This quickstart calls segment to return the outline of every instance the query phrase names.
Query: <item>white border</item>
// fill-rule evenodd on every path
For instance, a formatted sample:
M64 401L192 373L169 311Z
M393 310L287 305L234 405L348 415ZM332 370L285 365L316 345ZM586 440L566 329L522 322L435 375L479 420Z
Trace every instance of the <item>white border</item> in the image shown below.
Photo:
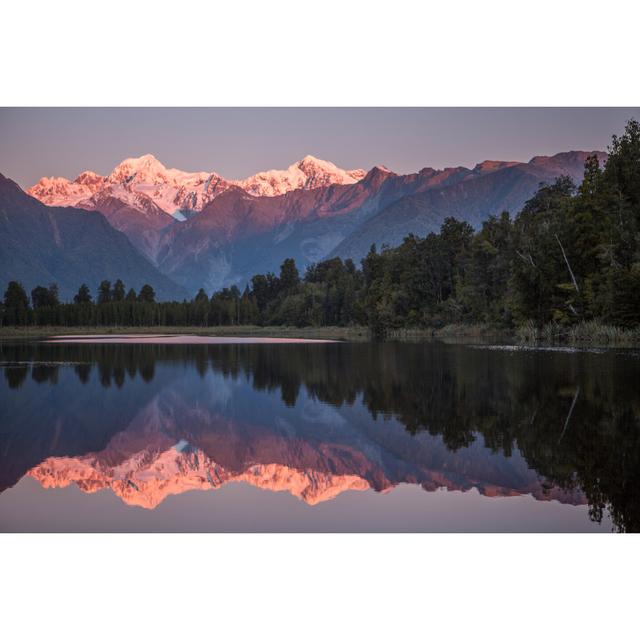
M488 106L632 106L640 104L640 85L637 81L637 2L538 0L534 2L458 0L454 2L360 1L165 2L134 0L31 2L25 0L2 5L0 105L89 105ZM576 638L632 637L636 631L635 608L638 557L637 536L544 535L154 536L5 536L0 537L2 628L8 638L115 638L156 637L399 638L430 636L437 638Z
M430 535L132 535L6 536L1 539L3 570L0 592L6 638L53 638L76 639L229 637L234 638L484 638L499 639L581 638L624 638L636 636L636 580L640 567L636 537L575 535Z
M93 3L82 0L4 2L2 13L0 105L215 106L367 106L635 106L640 103L637 76L637 30L639 11L637 3L621 0L539 0L523 3L506 0L411 1L407 0L324 0L307 4L296 0L249 0L159 2L155 0L113 0Z

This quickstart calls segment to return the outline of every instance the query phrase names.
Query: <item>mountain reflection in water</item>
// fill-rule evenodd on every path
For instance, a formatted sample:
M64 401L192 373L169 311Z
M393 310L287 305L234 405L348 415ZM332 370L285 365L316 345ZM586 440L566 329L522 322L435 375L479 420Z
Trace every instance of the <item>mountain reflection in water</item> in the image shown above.
M616 531L640 531L640 398L636 390L640 361L632 352L580 353L507 351L437 343L283 344L95 344L7 343L0 345L3 374L0 384L0 491L9 491L27 474L47 489L74 484L87 494L108 488L127 504L154 510L169 496L197 489L209 491L230 483L242 483L273 491L286 491L309 505L324 503L347 491L388 491L400 484L418 485L430 492L439 488L465 491L474 488L484 496L530 495L539 501L554 500L567 505L588 505L588 517L597 523L607 515Z

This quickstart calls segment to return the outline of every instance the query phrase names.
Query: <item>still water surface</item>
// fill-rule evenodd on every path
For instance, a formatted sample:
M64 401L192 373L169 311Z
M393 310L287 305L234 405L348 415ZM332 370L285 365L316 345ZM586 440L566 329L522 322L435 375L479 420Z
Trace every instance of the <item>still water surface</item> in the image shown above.
M155 338L102 339L0 344L0 531L640 531L640 359L634 351L520 350L438 343L367 343L224 341Z

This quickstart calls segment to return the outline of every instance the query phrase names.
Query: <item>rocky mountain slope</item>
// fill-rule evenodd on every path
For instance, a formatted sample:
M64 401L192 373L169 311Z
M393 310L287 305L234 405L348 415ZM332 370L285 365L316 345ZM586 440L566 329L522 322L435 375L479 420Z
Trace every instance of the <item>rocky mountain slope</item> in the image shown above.
M582 179L587 152L569 152L550 157L537 156L527 163L482 163L461 180L400 198L363 222L352 234L332 250L331 255L350 257L356 261L364 257L372 244L393 246L399 244L410 233L421 236L437 231L446 217L452 217L469 222L474 228L479 228L484 220L490 215L508 211L515 215L543 182L549 183L562 175L569 175L578 185ZM606 154L598 152L601 164L606 160Z
M23 192L16 183L0 175L0 272L2 276L0 287L3 292L10 280L19 280L28 292L37 285L58 284L62 299L70 299L77 291L80 284L87 283L94 293L100 281L107 278L114 282L119 277L128 285L139 289L145 282L153 285L159 299L181 299L186 292L160 272L134 247L126 236L112 226L102 214L69 207L49 207Z

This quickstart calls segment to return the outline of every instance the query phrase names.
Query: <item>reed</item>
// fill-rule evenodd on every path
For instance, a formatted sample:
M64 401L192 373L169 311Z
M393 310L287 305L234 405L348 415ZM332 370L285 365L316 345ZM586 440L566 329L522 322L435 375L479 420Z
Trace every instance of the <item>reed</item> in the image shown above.
M538 329L533 321L529 320L518 327L516 333L519 342L526 344L560 344L606 346L631 346L640 344L640 328L631 329L607 324L594 320L582 322L571 326L565 326L553 321Z

